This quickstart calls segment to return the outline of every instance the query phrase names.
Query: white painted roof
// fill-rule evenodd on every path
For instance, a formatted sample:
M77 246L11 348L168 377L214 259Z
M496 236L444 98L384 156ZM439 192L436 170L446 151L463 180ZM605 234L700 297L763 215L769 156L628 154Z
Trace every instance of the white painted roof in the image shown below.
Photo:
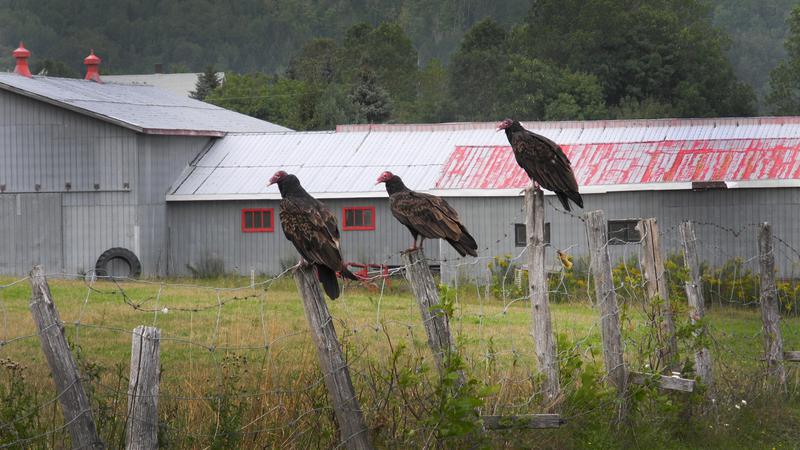
M0 73L0 89L26 96L146 134L222 136L229 132L273 132L288 131L287 128L203 102L172 94L153 86L121 84L110 82L98 83L84 80L37 76L29 78L12 73Z
M182 175L168 195L167 200L277 199L279 195L276 186L266 187L267 180L279 169L296 174L309 192L320 198L385 197L385 187L373 183L382 171L389 170L401 176L411 189L455 196L517 196L528 179L513 174L487 187L476 174L519 169L508 165L507 139L504 133L495 131L495 123L454 123L423 125L350 125L338 127L337 131L258 134L231 134L218 141ZM757 187L800 186L800 181L794 175L800 168L800 117L777 118L674 119L621 121L561 122L526 122L526 128L546 136L563 146L572 159L574 167L583 193L656 189L691 189L693 181L704 181L717 172L705 170L701 178L695 179L691 169L704 161L681 162L681 152L707 152L709 147L718 154L729 154L746 166L740 171L728 170L731 179L725 179L729 187ZM763 154L781 160L787 170L776 172L752 167L752 158ZM688 175L672 177L662 169L673 162L675 167ZM656 174L644 170L647 163L659 170ZM746 150L749 159L737 157Z

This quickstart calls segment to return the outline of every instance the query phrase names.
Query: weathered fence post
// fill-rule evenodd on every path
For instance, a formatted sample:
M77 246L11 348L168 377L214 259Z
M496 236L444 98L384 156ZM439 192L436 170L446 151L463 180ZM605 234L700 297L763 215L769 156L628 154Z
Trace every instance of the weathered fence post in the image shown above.
M133 330L132 337L130 376L128 395L128 412L126 422L126 449L135 450L158 449L158 414L157 409L160 374L160 330L154 327L138 326Z
M453 343L449 326L449 319L441 307L439 292L421 249L402 252L401 259L405 267L405 274L411 286L413 294L418 304L423 323L428 339L428 344L434 356L435 362L440 373L444 374L446 359L453 350Z
M42 349L46 357L58 393L57 397L61 405L65 423L70 432L72 448L106 448L98 435L91 411L91 406L81 383L76 363L71 353L63 331L62 323L41 266L35 265L30 274L30 282L32 290L30 309L37 328Z
M773 250L771 225L765 221L760 227L758 242L760 270L760 301L764 333L765 355L768 367L768 374L776 380L781 390L786 389L786 372L783 363L783 346L780 325L780 320L775 279L775 262Z
M348 366L343 354L329 311L321 293L313 268L307 265L302 265L295 270L293 275L302 299L312 338L317 348L319 362L324 376L324 380L331 399L340 432L341 446L350 449L372 449L363 415L351 380Z
M543 389L544 396L549 402L554 400L560 395L559 370L555 339L553 334L548 295L549 289L545 266L544 217L545 211L543 193L538 187L529 187L525 192L526 219L529 292L531 301L532 331L540 371L545 375Z
M678 356L677 341L672 310L668 293L668 286L661 251L659 231L656 219L650 218L639 221L636 227L642 238L640 250L640 261L645 281L648 298L652 301L660 301L661 326L659 331L661 348L660 353L660 360L665 363L665 370L673 367Z
M599 210L586 213L586 226L590 252L592 273L594 281L596 296L600 308L601 318L601 331L605 364L609 380L616 388L620 396L624 396L627 382L627 374L624 362L617 299L612 277L612 272L608 248L608 238L607 225L603 210ZM625 414L624 405L620 416Z
M682 242L685 264L688 270L690 279L684 283L690 310L690 319L692 324L702 322L705 313L704 300L699 258L697 251L697 239L692 221L686 221L679 226ZM711 387L713 383L711 355L709 349L704 346L696 350L695 357L696 373L705 385ZM704 324L698 330L698 335L704 336L707 331Z

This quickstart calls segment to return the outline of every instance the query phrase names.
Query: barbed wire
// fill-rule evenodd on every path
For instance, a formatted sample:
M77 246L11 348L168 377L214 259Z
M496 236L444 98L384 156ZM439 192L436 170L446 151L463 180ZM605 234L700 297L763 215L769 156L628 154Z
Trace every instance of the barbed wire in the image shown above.
M58 291L61 283L81 282L83 294L54 293L59 308L70 301L77 304L64 320L38 332L12 335L24 317L7 305L21 299L7 293L30 279L25 277L0 285L0 312L2 319L0 351L17 356L11 349L56 326L71 330L75 345L109 347L92 338L95 332L127 337L116 342L126 348L133 331L126 325L132 320L177 330L161 334L161 343L186 345L191 368L196 356L192 349L200 349L210 362L205 362L208 389L204 392L180 392L178 380L166 376L158 400L163 404L205 404L206 416L187 407L186 417L207 417L214 425L207 431L196 431L178 422L159 420L158 425L173 435L213 441L232 432L245 437L273 433L276 439L297 439L318 429L308 418L331 412L331 407L307 399L324 386L325 372L303 368L292 377L298 362L280 360L297 337L307 342L309 331L300 314L288 319L277 308L286 302L276 298L275 285L293 270L289 268L256 283L224 287L164 280L144 280L53 272L46 275ZM450 324L457 338L465 338L469 372L483 384L500 386L498 392L488 399L483 410L492 414L541 412L543 391L535 368L538 359L528 332L516 333L515 327L531 328L530 320L519 322L526 314L515 309L529 300L524 282L516 277L526 263L528 246L505 258L485 255L467 260L460 258L426 258L426 263L442 265L442 273L453 273L454 312ZM412 369L421 370L413 361L430 364L430 356L413 342L424 339L423 324L413 299L404 308L388 297L408 297L405 285L389 287L388 280L400 276L408 267L399 266L362 277L361 283L375 283L375 297L346 283L336 307L344 314L334 317L352 379L364 385L376 384L373 363L403 354L385 355L371 348L382 333L410 344L408 356ZM629 369L658 368L649 350L660 336L648 334L634 325L653 323L653 306L646 297L646 283L636 262L639 248L647 235L632 243L612 238L601 249L621 253L612 289L618 297L621 325L633 328L623 330L623 349ZM573 244L559 251L574 255L571 270L557 258L550 271L548 293L552 299L561 298L596 309L599 304L592 289L591 266L578 260L589 252L585 244ZM597 365L602 349L598 338L604 316L594 310L588 320L571 319L556 312L553 318L562 343L569 343L556 351L559 362L575 358ZM738 362L761 363L758 355L743 355L723 339L727 330L707 326L715 355L727 355L714 363L728 371ZM246 379L229 357L250 352L263 360L258 374L263 374L267 388L247 386L237 392L226 385ZM758 262L758 255L742 256L697 238L700 250L741 259L730 275L726 304L736 304L732 290L749 276L739 268ZM230 401L263 405L268 398L272 406L256 411L230 429L220 421ZM84 375L80 382L90 384L96 395L118 400L143 396L127 392L127 383L115 386L100 378ZM11 421L0 421L0 434L54 406L64 391L29 406ZM23 446L64 433L69 425L54 418L44 432L0 444L0 448ZM613 405L617 400L610 398L588 409L568 408L561 413L565 420L575 420ZM798 251L780 236L774 236L781 262L797 264ZM369 418L382 413L388 401L365 398L361 393L361 408ZM128 314L117 321L110 319L105 307L109 304L127 307ZM725 232L736 239L745 237L741 232L718 224L695 223ZM251 322L242 335L230 337L229 324ZM310 363L307 344L294 349L300 363ZM566 393L579 387L578 377L567 377L562 389ZM382 397L402 396L397 386L383 386ZM161 356L165 371L180 370L181 364ZM667 268L659 281L668 282L681 276ZM129 417L127 409L114 416L121 420L147 421L139 417ZM660 237L676 235L677 225L659 231ZM195 319L207 328L195 336ZM757 294L749 301L737 303L746 307L758 302ZM515 238L504 233L495 244ZM633 318L625 312L633 307L639 312ZM187 385L192 385L195 374L189 371ZM582 217L566 211L558 211L583 221ZM196 297L188 301L175 291ZM352 299L371 298L369 305ZM791 264L787 278L796 278ZM507 336L497 336L497 329L506 330ZM435 383L431 377L418 388ZM91 356L87 346L78 353ZM76 290L75 285L67 284L62 288ZM168 346L161 353L175 350Z

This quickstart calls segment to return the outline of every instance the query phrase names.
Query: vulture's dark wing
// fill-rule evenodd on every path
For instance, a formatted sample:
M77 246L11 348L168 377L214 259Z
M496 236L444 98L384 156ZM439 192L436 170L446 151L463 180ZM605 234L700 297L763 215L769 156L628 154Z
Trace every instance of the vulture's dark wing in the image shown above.
M390 199L392 213L401 223L414 229L421 235L427 238L438 238L458 240L462 232L457 212L444 200L436 196L410 191L393 194Z
M537 182L544 188L555 192L578 193L578 186L570 162L559 145L543 136L525 130L512 134L511 143L517 162L526 172L531 179Z
M315 199L314 200L317 205L316 209L320 212L322 219L324 222L326 227L331 235L336 241L338 248L339 244L340 234L339 235L338 223L335 215L321 202Z
M281 202L280 218L284 234L294 245L303 257L309 262L324 265L335 271L342 269L342 260L339 247L338 230L335 217L327 208L320 206L319 202L285 198Z

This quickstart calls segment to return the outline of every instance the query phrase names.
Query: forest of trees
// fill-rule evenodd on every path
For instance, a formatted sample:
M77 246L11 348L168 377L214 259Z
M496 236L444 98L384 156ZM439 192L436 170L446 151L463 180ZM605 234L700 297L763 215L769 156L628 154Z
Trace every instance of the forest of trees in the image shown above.
M800 78L800 43L800 15L789 17L795 0L508 0L501 2L482 0L234 0L0 0L0 51L7 56L21 38L34 53L32 67L52 75L73 76L83 71L80 63L91 46L103 57L103 73L149 73L158 62L171 71L226 70L225 84L215 89L207 83L197 88L201 99L297 129L327 129L344 122L426 122L460 120L491 120L511 115L529 120L726 116L776 112L784 114L799 114L800 99L795 90Z

